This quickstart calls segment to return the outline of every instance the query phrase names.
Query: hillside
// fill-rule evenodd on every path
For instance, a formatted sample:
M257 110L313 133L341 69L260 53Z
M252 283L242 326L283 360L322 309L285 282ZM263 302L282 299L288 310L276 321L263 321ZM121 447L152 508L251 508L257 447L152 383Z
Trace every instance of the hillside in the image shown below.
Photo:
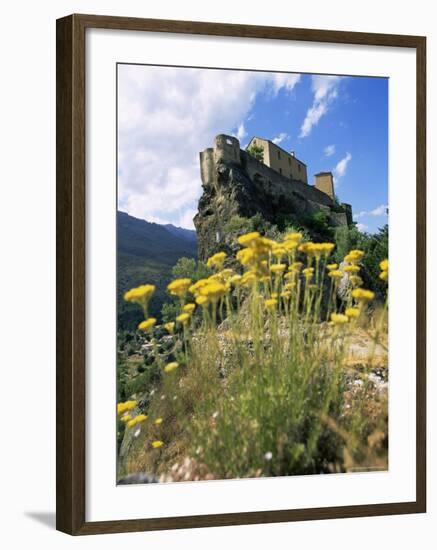
M197 245L195 232L170 225L164 226L136 218L119 211L117 215L117 293L118 325L119 329L133 329L141 319L141 311L135 306L125 302L122 298L125 291L133 287L146 282L156 284L157 290L151 305L151 315L159 315L163 303L167 297L165 289L171 277L171 269L180 257L186 257L193 258L197 257Z

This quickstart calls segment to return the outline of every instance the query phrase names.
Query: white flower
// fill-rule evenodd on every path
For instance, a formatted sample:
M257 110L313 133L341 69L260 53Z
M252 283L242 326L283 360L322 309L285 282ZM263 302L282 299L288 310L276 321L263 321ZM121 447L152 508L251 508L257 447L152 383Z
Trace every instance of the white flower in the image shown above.
M141 429L137 429L134 434L134 437L137 438L141 432Z
M219 413L218 411L215 411L212 416L213 419L216 419L218 417Z
M264 456L265 460L269 461L271 460L273 455L272 456L272 452L268 451L269 452L266 452Z

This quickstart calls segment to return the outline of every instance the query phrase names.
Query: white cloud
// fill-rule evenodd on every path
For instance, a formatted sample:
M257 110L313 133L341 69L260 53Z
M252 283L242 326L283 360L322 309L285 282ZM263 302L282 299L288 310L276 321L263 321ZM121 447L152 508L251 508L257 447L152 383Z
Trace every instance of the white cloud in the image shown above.
M374 209L370 212L370 215L375 216L381 216L386 214L387 213L388 205L386 205L382 204Z
M300 80L301 76L300 74L282 73L271 73L270 78L273 88L275 95L282 89L284 89L289 92L291 92L295 86Z
M272 139L272 142L278 145L290 136L287 133L283 132L279 134L279 135Z
M356 228L357 226L357 229L361 232L366 232L368 230L368 226L364 224L360 223L357 223Z
M212 145L215 135L219 133L229 133L237 127L237 137L242 140L247 134L245 123L254 103L257 94L263 91L276 94L282 89L289 93L299 81L301 75L222 70L120 65L118 71L118 204L120 209L140 218L189 228L193 227L192 218L197 209L197 202L202 192L199 165L199 152Z
M324 148L324 154L326 157L330 157L331 156L335 153L336 147L334 144L333 145L329 145Z
M354 215L354 219L356 220L361 218L370 216L377 217L388 215L387 214L388 205L384 204L383 204L369 211L361 211L355 214Z
M239 141L243 140L247 135L247 132L245 128L244 123L242 123L238 126L237 131L237 132L233 134Z
M343 177L345 174L349 163L352 158L352 155L348 152L345 157L340 160L337 164L334 169L334 178L337 183L339 179Z
M313 126L317 125L321 117L326 114L330 105L338 95L337 87L342 77L338 76L322 75L314 75L312 78L312 90L314 94L313 104L308 110L305 118L302 124L299 137L307 137L311 132Z

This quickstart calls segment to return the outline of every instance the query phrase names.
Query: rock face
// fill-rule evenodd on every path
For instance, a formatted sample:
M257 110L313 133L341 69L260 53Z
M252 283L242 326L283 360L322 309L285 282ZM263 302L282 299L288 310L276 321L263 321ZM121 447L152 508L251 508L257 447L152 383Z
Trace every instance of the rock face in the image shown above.
M303 226L312 215L318 212L323 212L327 215L328 223L333 226L346 225L353 221L350 206L337 204L326 194L312 186L286 177L273 170L240 148L239 142L236 138L222 134L217 136L213 148L209 148L200 153L200 163L203 191L194 221L198 237L198 245L199 259L205 260L213 253L228 246L227 237L229 222L237 217L250 218L259 213L266 221L277 224L286 217Z

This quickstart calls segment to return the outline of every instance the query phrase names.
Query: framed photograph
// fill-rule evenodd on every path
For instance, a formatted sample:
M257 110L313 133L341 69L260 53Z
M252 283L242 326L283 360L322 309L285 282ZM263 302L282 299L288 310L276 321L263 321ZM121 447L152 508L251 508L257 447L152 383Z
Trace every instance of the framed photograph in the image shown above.
M425 37L83 15L73 15L57 20L57 529L73 535L414 513L426 511L425 243L426 187L426 45Z

